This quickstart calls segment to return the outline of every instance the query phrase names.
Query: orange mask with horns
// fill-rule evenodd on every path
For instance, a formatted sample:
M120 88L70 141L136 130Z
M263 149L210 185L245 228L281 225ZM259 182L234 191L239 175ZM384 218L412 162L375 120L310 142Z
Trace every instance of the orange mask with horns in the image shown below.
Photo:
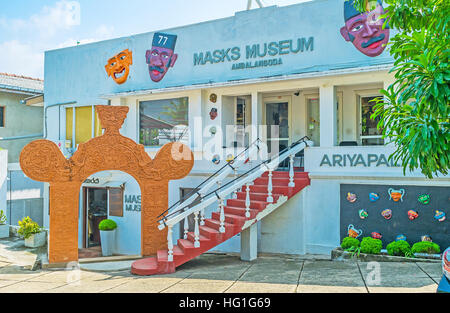
M115 56L109 59L107 65L105 65L106 73L107 71L108 76L112 77L117 84L121 84L125 83L128 77L130 70L130 65L132 65L132 52L127 49L119 53Z

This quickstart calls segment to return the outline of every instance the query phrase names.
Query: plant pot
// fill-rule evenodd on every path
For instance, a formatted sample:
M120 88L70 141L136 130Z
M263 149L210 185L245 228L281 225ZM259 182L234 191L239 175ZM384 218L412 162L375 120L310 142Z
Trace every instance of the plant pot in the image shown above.
M25 239L25 246L31 248L37 248L45 245L46 241L46 231L31 235L29 238Z
M8 238L9 236L9 225L0 225L0 239L3 238Z
M102 254L104 256L112 256L114 252L115 248L115 238L116 230L111 230L113 231L100 231L101 242Z

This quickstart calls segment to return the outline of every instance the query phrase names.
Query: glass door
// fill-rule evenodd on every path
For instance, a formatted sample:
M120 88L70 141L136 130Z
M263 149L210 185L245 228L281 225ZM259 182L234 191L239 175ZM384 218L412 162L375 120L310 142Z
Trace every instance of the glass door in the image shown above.
M314 142L314 146L320 146L320 105L318 96L306 96L307 110L307 117L308 115L307 124L307 136Z
M290 121L290 110L289 101L282 101L278 102L265 102L265 120L267 128L267 136L268 152L271 154L275 154L283 150L289 146L290 140L290 127L289 129Z
M377 128L380 119L379 115L376 119L371 119L374 112L374 108L375 104L374 100L380 96L368 96L366 97L360 97L360 137L361 145L365 146L376 145L384 145L384 140L382 137L382 130Z
M108 218L108 212L107 189L105 188L87 188L86 195L86 218L87 216L85 229L86 235L86 240L85 244L86 248L100 246L100 232L98 227L101 221Z

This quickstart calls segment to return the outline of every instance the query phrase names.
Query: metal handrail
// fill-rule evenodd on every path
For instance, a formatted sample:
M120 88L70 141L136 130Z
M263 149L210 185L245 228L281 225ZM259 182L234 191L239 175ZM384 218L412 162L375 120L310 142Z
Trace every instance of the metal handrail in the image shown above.
M187 207L199 197L194 197L196 194L202 198L202 196L199 189L214 178L217 180L218 176L225 173L220 173L226 168L230 168L235 169L238 167L233 165L238 158L246 152L250 150L253 146L257 146L257 152L260 149L258 145L261 141L258 137L255 141L231 160L226 162L227 163L210 176L196 187L187 195L182 199L181 199L175 203L162 213L156 217L159 218L174 208L177 208L173 213L184 210ZM211 181L209 188L203 192L208 190L216 181ZM180 208L184 203L185 205L184 207ZM228 173L225 174L228 175Z
M164 229L167 224L166 222L170 219L172 220L170 224L175 225L186 217L195 212L199 211L213 203L218 199L223 199L223 197L228 195L238 188L234 185L238 185L241 187L248 183L252 182L266 171L276 168L277 166L291 155L299 152L308 146L307 135L280 152L268 159L262 162L245 173L236 178L206 195L200 197L200 203L188 209L189 205L184 207L179 210L175 211L157 221L161 224L157 227L161 230ZM302 143L305 145L300 149L296 149L294 148ZM298 152L293 153L292 149L299 150ZM253 172L259 168L259 171ZM231 188L227 186L232 185Z

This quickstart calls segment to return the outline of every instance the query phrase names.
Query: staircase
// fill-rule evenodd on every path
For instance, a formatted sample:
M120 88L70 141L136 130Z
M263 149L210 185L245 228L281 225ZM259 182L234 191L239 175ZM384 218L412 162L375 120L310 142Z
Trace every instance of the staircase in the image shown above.
M156 257L144 258L133 263L131 272L136 275L146 276L151 275L173 273L177 267L202 254L233 237L263 218L279 207L311 183L307 172L294 172L293 164L291 156L291 172L271 171L266 171L260 177L255 179L252 184L248 183L242 186L236 194L236 198L226 200L226 205L219 205L219 212L213 212L211 218L202 220L196 230L198 235L194 232L188 232L184 239L178 239L177 245L169 246L169 250L159 250ZM172 235L170 227L168 236ZM199 215L195 215L196 223Z

